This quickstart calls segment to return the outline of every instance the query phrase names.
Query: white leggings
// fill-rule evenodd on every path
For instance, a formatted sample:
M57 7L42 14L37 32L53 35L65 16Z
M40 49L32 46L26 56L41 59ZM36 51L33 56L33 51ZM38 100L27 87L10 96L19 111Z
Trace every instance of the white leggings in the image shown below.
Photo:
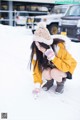
M45 80L49 80L53 79L57 81L57 82L61 82L63 80L61 79L67 77L66 73L65 73L61 71L56 68L50 69L52 68L46 68L48 69L44 69L42 73L42 78L47 79Z

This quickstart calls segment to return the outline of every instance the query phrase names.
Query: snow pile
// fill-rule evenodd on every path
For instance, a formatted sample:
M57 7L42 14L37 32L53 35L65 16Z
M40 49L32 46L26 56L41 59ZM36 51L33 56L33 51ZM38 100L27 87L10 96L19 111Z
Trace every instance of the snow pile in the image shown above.
M77 43L71 42L71 52L75 58L77 60L78 64L75 71L73 76L73 80L68 80L65 85L65 90L63 94L62 95L58 95L54 93L55 85L51 90L47 91L49 92L41 91L40 97L36 100L35 101L32 94L33 84L31 72L28 68L27 66L29 61L30 55L30 47L32 40L32 33L24 27L12 27L8 26L0 25L0 113L5 112L8 114L8 120L55 120L80 120L80 93L79 95L80 87L79 73L80 65L80 53L79 55L80 49L80 43Z

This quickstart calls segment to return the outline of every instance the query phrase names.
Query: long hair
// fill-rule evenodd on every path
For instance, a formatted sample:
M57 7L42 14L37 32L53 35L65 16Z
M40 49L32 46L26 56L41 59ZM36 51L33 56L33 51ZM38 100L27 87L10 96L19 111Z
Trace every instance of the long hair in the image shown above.
M47 68L48 64L48 60L46 56L44 55L43 57L43 53L39 50L38 49L35 44L35 43L34 41L31 45L31 51L32 49L31 53L30 64L30 68L31 70L31 66L33 58L34 53L36 53L36 59L34 67L34 70L37 63L38 61L38 67L41 72L42 67L45 68ZM51 46L54 51L55 51L54 47L54 43L56 45L61 42L65 42L59 39L54 39L54 40L53 44L49 46L50 45L47 45L43 43L39 43L40 45L46 49L49 49L50 47Z
M31 46L31 51L32 49L31 53L31 57L30 66L31 69L31 66L33 58L34 53L36 53L36 59L34 67L34 70L37 63L38 61L38 67L41 72L42 65L43 67L45 63L46 66L48 62L48 61L46 56L43 56L43 53L39 50L38 49L35 44L35 42L33 42ZM39 43L40 45L46 49L49 49L49 46L43 43Z

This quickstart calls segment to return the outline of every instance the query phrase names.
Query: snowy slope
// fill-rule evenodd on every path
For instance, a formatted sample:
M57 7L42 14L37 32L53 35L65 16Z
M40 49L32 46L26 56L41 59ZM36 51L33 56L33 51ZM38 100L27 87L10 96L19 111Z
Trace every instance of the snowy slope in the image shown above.
M33 84L32 76L31 72L28 67L28 64L30 56L30 47L32 40L32 33L24 27L12 27L8 26L0 25L0 113L4 113L3 112L8 114L8 120L80 120L80 92L79 94L80 88L79 72L80 66L80 43L77 43L71 42L71 52L77 61L78 62L75 72L74 70L73 80L67 80L66 84L65 85L65 90L63 94L62 95L58 95L54 93L54 91L56 84L55 85L49 92L41 91L40 96L37 100L34 99L32 94Z

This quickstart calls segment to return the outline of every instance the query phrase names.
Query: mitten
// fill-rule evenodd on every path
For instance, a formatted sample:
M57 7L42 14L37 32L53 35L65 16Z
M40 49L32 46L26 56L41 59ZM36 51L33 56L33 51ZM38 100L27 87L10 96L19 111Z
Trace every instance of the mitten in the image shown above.
M47 57L48 60L53 60L55 56L55 54L52 48L51 47L44 52L44 53Z
M32 92L34 93L32 94L36 94L40 93L40 83L35 83L34 86L34 88Z

